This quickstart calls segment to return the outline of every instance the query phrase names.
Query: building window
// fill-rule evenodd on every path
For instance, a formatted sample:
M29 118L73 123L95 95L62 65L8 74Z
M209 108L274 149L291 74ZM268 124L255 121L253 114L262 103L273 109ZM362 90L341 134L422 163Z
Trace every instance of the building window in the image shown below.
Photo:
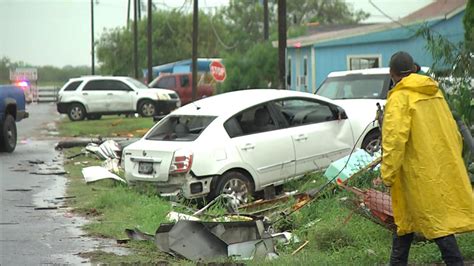
M348 69L351 70L365 69L372 68L376 68L381 67L381 55L360 55L362 56L356 55L358 56L348 56Z

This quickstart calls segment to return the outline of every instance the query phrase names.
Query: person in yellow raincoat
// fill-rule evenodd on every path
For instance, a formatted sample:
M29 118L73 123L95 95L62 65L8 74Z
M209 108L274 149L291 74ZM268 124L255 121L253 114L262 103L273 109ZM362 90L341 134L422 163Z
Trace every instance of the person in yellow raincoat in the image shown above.
M412 58L407 52L396 52L390 60L390 74L395 85L389 93L386 105L382 129L382 143L383 153L381 169L382 180L391 190L393 214L398 231L394 234L390 265L406 265L412 240L415 232L420 233L428 239L433 239L440 249L444 262L449 265L463 265L463 259L453 234L474 230L474 201L473 192L462 157L462 140L454 119L446 101L436 82L430 77L414 73L416 69Z

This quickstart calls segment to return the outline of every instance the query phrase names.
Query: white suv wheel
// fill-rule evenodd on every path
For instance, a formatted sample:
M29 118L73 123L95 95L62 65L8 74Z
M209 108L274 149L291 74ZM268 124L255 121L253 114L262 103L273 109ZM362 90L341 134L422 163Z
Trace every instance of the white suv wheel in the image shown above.
M150 117L154 115L155 113L155 105L150 101L144 101L140 106L140 115L142 115L144 117Z

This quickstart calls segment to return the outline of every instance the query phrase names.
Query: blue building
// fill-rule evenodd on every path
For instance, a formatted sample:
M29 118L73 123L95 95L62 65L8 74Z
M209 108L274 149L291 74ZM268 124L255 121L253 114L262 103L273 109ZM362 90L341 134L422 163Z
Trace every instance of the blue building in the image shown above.
M378 67L387 67L392 54L401 50L409 52L414 58L416 62L423 66L431 66L433 62L431 55L425 48L426 42L421 36L417 36L417 31L421 26L426 25L432 30L442 35L455 43L462 41L464 37L464 29L462 21L466 6L466 0L438 0L394 23L344 25L316 26L308 35L288 40L287 45L287 74L288 88L299 91L314 92L330 72L335 71L351 70Z

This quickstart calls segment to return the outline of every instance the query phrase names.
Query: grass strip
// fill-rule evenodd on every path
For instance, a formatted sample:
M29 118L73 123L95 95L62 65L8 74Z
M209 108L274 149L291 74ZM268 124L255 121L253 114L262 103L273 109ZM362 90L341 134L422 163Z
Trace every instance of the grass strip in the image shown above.
M245 262L249 265L339 265L353 264L360 265L387 264L390 255L392 235L388 230L357 214L347 206L347 201L342 201L353 196L345 191L327 191L322 197L273 225L276 231L289 230L301 240L285 245L278 245L277 248L280 258L272 261L256 260ZM140 193L117 182L106 180L87 185L83 179L81 169L88 166L101 164L100 161L82 155L64 163L69 174L68 195L75 197L68 199L69 205L75 208L76 212L88 217L92 221L84 227L90 235L118 239L125 238L124 228L137 228L145 232L154 233L159 224L166 221L165 216L171 209L170 202L150 193ZM188 261L180 260L159 252L153 243L139 243L133 241L125 245L135 251L133 255L120 256L100 251L84 254L94 262L98 262L111 264L122 263L167 265L166 263L181 265L185 264L194 265ZM435 243L431 241L413 243L409 259L410 263L434 263L443 261ZM286 192L296 189L300 191L318 187L327 180L320 174L312 174L302 179L289 182L285 187ZM458 243L466 261L474 261L474 233L467 233L457 236ZM222 208L215 207L208 210L211 215L224 214ZM310 241L297 255L290 255L306 240ZM80 152L78 147L64 151L67 156ZM284 207L290 207L293 201L288 201Z
M134 117L114 116L110 115L108 116L104 116L99 120L70 121L67 117L63 117L58 125L58 129L63 137L95 137L99 136L104 137L141 137L154 125L153 118Z

